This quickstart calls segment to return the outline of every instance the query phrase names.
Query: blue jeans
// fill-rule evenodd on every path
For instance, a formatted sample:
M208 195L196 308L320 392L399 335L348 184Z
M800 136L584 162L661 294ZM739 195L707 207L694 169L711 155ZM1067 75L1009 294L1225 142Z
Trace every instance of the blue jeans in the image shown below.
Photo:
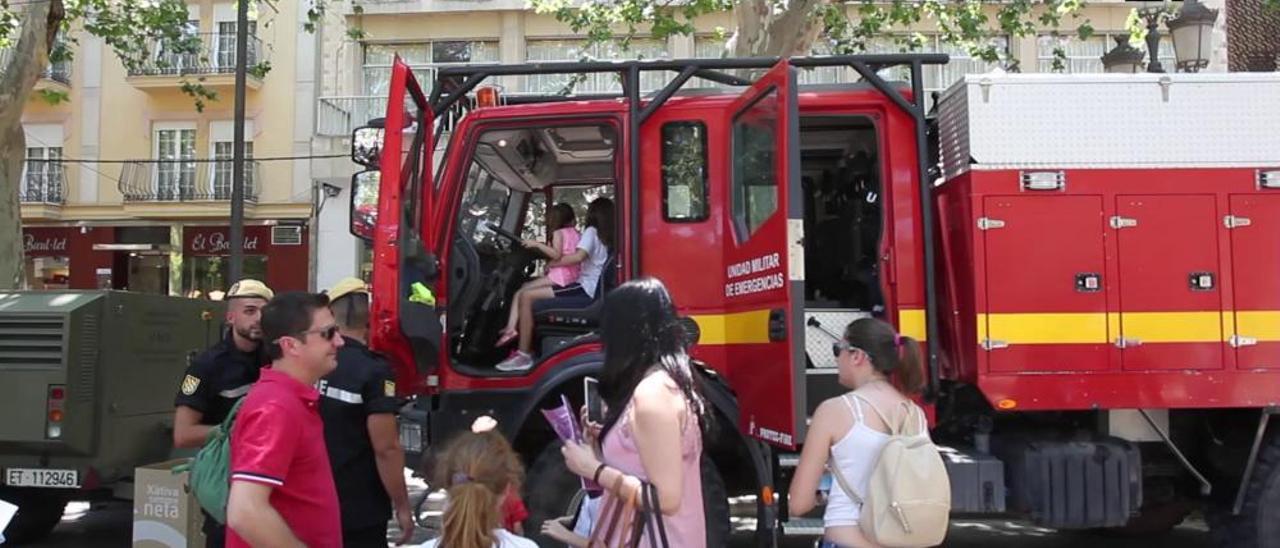
M844 546L828 540L823 539L818 543L818 548L845 548Z

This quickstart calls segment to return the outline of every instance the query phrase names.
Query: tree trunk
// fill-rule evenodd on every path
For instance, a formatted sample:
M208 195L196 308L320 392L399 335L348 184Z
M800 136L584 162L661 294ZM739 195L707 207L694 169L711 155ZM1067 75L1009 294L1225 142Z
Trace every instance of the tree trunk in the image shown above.
M16 45L11 51L6 64L0 68L0 289L15 289L21 287L24 263L19 195L26 150L22 122L22 112L48 61L53 42L64 13L61 0L25 3L20 34Z
M823 29L823 20L813 12L817 7L826 4L830 0L791 0L784 10L774 11L772 0L744 0L736 4L733 12L737 30L726 46L731 57L780 57L809 55L814 43Z

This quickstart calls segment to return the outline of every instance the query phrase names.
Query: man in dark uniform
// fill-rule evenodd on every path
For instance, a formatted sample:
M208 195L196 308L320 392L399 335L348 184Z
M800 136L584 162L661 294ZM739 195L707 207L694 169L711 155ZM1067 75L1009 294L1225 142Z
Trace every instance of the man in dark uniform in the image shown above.
M398 406L391 369L383 357L368 348L369 296L365 282L354 277L339 281L329 292L330 306L345 342L337 353L337 368L319 382L321 416L324 422L326 443L340 502L344 546L348 548L386 547L388 520L394 514L401 531L400 545L410 541L414 526L404 476L404 455L400 444L395 413Z
M259 377L259 370L265 362L265 355L262 351L261 310L274 295L264 283L251 279L244 279L231 286L225 297L227 304L226 316L229 332L225 338L192 360L181 383L175 402L175 414L173 440L175 448L199 448L204 444L211 429L223 421L236 401L246 394ZM206 537L206 546L210 548L222 548L225 542L225 529L206 513L203 530Z

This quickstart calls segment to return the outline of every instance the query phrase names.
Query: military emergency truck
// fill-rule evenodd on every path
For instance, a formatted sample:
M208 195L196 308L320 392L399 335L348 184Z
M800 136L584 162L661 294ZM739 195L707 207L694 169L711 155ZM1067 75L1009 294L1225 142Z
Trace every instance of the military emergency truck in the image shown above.
M48 534L59 521L68 500L132 496L131 479L135 467L167 459L172 449L173 396L189 356L216 341L222 324L220 304L207 301L110 291L48 291L40 292L0 292L0 416L0 499L19 505L19 512L4 533L9 543L28 542Z

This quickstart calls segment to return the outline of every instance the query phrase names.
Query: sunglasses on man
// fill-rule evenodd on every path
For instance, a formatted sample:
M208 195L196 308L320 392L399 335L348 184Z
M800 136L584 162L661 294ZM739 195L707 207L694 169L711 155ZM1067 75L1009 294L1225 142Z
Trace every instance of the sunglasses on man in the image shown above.
M339 331L339 327L336 325L330 325L330 326L322 328L303 331L296 334L297 338L305 342L307 335L314 333L320 335L325 341L332 341Z

